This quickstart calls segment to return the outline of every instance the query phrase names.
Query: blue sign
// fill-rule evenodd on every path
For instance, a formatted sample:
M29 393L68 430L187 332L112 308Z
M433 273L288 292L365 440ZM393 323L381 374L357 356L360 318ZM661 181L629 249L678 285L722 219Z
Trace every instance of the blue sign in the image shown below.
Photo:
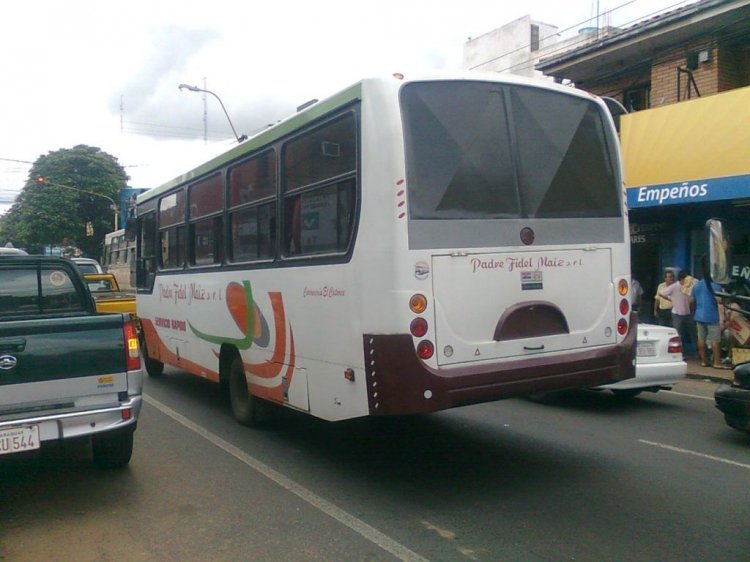
M627 188L627 205L629 209L680 204L705 202L746 198L750 198L750 175L706 179L675 183Z

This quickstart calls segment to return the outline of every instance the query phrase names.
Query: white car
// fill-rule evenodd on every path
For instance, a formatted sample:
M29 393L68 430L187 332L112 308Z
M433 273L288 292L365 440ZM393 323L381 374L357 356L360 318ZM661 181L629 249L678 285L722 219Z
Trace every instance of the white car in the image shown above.
M77 265L79 270L84 274L99 274L103 273L103 269L97 260L89 258L81 258L75 257L71 259Z
M675 328L649 324L639 324L637 328L636 377L619 382L596 387L595 390L610 390L614 393L626 397L635 397L643 391L657 392L662 389L671 389L674 384L686 378L687 370L687 365L683 358L683 349L678 333Z
M10 247L0 247L0 256L11 256L28 255L27 252L21 249Z

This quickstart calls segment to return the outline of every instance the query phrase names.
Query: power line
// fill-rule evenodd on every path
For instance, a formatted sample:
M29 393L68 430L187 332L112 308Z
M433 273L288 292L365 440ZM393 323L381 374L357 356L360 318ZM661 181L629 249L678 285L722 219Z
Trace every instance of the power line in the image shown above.
M137 134L162 137L177 138L181 139L188 138L196 138L197 129L191 128L169 126L150 123L124 122L121 128L121 132L125 134ZM209 131L210 140L223 140L231 138L224 133Z

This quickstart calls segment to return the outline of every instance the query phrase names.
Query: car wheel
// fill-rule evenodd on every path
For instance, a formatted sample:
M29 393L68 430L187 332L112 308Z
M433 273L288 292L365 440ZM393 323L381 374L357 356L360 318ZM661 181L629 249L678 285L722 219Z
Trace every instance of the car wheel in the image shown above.
M94 465L98 468L103 469L112 469L121 468L127 465L131 459L134 439L134 430L129 429L112 431L92 437L92 449Z

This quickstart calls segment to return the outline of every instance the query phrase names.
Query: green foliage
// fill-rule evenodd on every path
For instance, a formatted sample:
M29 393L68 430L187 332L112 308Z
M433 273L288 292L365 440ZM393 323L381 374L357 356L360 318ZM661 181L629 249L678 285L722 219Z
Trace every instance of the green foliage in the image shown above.
M86 256L99 257L105 234L114 230L114 211L108 198L119 203L119 193L125 187L129 178L116 158L96 147L78 145L70 149L62 149L40 156L33 165L25 185L16 202L0 219L0 240L4 245L7 240L36 254L45 245L72 245L81 248ZM90 221L93 225L94 237L85 237L85 226ZM36 180L40 177L44 178L43 184Z

